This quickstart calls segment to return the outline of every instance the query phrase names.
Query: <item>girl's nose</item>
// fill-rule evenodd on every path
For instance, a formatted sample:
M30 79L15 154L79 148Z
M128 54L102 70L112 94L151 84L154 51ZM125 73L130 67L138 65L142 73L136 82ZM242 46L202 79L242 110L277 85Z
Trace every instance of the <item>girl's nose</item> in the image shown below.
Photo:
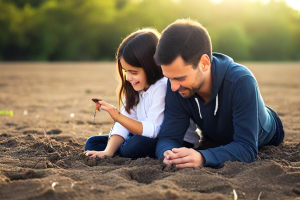
M126 79L127 81L131 81L132 80L132 76L128 73L126 73Z

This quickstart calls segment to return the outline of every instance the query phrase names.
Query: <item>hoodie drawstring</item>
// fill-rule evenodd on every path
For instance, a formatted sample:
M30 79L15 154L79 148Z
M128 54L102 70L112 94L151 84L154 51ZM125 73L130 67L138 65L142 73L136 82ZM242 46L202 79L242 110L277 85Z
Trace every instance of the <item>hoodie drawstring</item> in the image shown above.
M215 106L214 115L216 115L218 108L218 93L216 97L216 102Z
M195 100L197 104L200 117L202 120L202 117L199 103L197 98L195 98Z
M218 93L216 96L216 101L214 113L214 115L215 117L218 109ZM195 100L197 104L200 117L202 120L202 114L201 113L200 106L199 102L197 98L195 98Z

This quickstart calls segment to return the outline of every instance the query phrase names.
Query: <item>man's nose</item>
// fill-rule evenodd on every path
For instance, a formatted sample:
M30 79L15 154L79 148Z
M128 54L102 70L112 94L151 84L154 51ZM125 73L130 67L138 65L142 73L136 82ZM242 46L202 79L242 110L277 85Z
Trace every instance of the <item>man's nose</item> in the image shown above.
M171 81L171 90L174 92L178 90L180 86L180 84L179 84L175 81Z

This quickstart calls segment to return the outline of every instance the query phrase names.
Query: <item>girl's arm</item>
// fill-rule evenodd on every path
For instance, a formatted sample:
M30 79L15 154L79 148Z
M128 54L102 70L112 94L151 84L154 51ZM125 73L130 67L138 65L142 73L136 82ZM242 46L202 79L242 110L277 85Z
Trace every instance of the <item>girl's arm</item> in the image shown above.
M108 141L106 148L104 151L88 151L86 152L86 156L91 156L91 158L99 157L101 158L105 156L107 156L112 157L114 154L120 147L123 143L124 141L123 137L122 137L118 135L112 135Z
M118 109L111 105L105 102L101 101L100 101L96 103L101 105L101 109L107 111L113 119L114 121L119 123L124 127L130 132L134 134L141 135L143 132L143 126L142 122L130 118L120 113Z

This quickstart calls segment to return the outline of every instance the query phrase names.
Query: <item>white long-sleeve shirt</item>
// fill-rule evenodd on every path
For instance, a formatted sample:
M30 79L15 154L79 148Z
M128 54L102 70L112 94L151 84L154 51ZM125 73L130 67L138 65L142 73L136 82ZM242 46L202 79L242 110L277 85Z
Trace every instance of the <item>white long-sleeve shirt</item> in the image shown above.
M167 78L163 77L154 84L149 87L147 91L139 91L139 99L140 97L139 103L130 110L130 114L126 111L124 107L122 107L121 112L124 115L132 119L142 122L143 128L142 135L146 137L152 138L156 138L160 130L162 122L163 122L165 105L165 100L167 85ZM125 139L129 136L129 131L119 123L116 122L112 128L110 132L110 136L113 135L120 135Z
M149 87L147 91L139 91L139 99L140 97L139 103L130 110L130 114L126 111L124 107L122 107L121 112L124 115L132 119L142 122L143 128L142 136L152 138L156 138L160 130L164 117L165 101L167 86L167 78L163 77L154 84ZM186 133L184 140L190 143L194 144L194 148L198 146L200 138L198 134L195 132L196 128L196 124L190 119L190 125ZM112 128L109 135L119 135L125 139L129 136L129 131L119 123L117 121Z

